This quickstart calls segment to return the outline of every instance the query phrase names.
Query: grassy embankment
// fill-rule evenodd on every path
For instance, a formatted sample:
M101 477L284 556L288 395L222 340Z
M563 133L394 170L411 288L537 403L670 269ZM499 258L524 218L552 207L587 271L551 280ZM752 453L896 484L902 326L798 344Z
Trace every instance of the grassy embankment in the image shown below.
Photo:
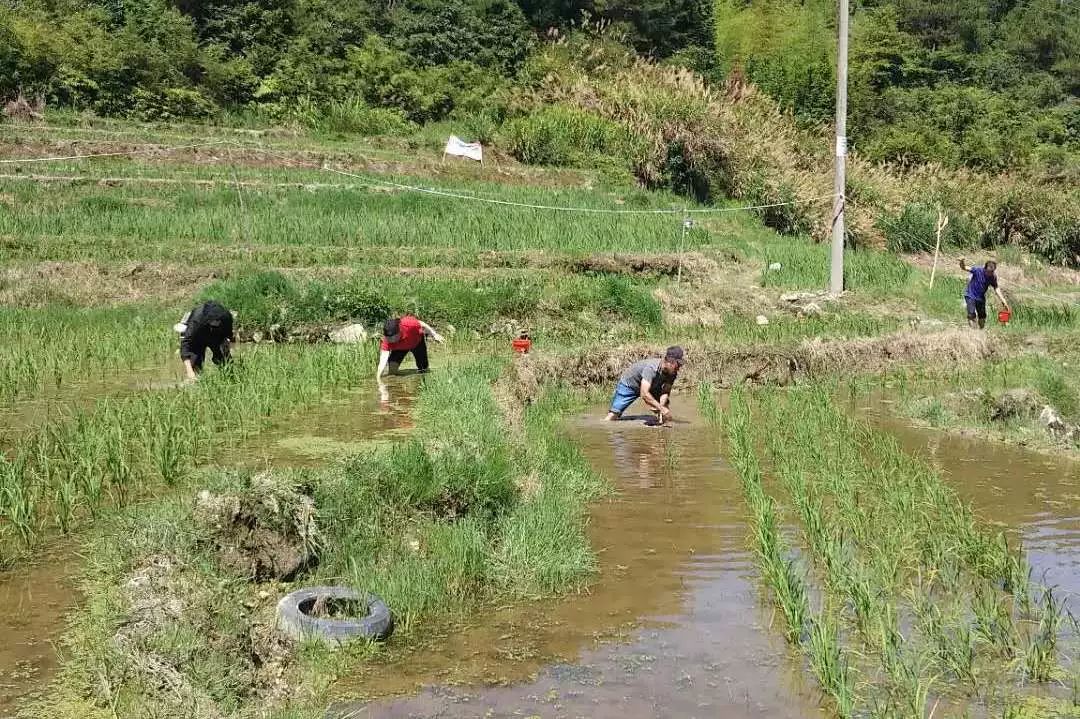
M278 475L287 495L298 487L309 487L316 509L318 565L303 575L303 584L345 583L377 592L395 609L397 645L421 638L417 631L437 619L469 612L491 601L541 596L581 585L595 564L584 530L586 503L603 488L572 444L553 430L572 401L569 393L549 392L528 410L519 429L509 430L491 386L500 373L500 362L475 360L445 369L424 382L416 407L417 427L410 439L396 444L382 443L326 469ZM361 643L333 655L311 643L294 651L273 634L273 606L287 584L252 579L222 565L213 528L200 521L189 496L173 496L112 517L93 540L84 584L91 600L75 619L64 643L68 658L57 683L58 693L39 709L55 716L218 716L264 711L271 701L283 716L319 716L321 692L337 673L370 658L379 648ZM252 495L259 479L213 470L200 476L199 484L218 494ZM281 508L287 523L291 507Z

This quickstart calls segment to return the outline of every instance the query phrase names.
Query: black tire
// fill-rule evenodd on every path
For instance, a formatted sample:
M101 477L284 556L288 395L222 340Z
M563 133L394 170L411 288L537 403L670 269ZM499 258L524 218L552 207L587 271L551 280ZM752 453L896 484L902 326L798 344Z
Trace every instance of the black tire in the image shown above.
M335 645L340 645L355 639L384 640L392 634L394 626L392 614L386 604L379 598L373 595L362 596L360 592L347 587L332 586L304 588L288 594L279 601L277 608L277 623L279 630L298 641L312 639ZM318 599L367 603L367 614L360 618L339 619L314 617L309 613Z

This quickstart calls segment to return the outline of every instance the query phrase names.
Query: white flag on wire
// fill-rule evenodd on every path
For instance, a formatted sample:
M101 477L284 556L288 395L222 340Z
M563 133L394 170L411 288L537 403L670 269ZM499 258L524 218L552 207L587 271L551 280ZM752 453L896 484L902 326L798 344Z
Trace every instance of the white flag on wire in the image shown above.
M456 136L451 135L448 140L443 154L445 154L469 158L483 163L483 150L480 142L469 143L465 142Z

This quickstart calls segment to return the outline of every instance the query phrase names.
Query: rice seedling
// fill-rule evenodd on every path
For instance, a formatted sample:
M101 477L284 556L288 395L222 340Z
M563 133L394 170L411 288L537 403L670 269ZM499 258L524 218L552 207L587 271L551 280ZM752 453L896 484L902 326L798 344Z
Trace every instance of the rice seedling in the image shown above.
M0 516L14 528L24 545L29 543L34 533L34 509L37 502L36 492L37 486L23 482L28 456L25 452L18 452L11 460L0 451Z
M1013 616L1014 606L1023 617L1025 602L1031 602L1029 570L1021 550L1010 546L1003 535L982 525L971 510L928 467L908 456L892 439L833 408L830 388L806 386L780 393L764 393L755 407L760 409L750 440L741 440L745 447L760 439L798 517L807 548L822 577L826 606L841 607L834 620L861 640L864 655L878 661L887 697L875 703L874 712L881 715L923 716L931 687L950 693L977 697L987 684L983 678L1007 670L1015 656L1024 656L1025 675L1046 677L1052 670L1054 647L1049 635L1061 629L1052 592L1035 603L1035 628L1022 652ZM900 630L901 616L911 614L918 630L913 641L905 640ZM826 646L830 638L827 631L817 638Z
M78 309L50 304L43 309L0 307L0 335L4 340L0 345L0 405L33 398L93 381L100 381L121 371L129 371L148 362L163 361L174 339L168 331L170 315L157 309L140 311L127 309Z
M1002 657L1008 659L1012 658L1016 644L1015 629L1010 610L1004 598L985 585L978 585L972 598L971 606L974 617L974 629L977 637L1000 653Z
M840 644L838 627L831 618L831 613L823 609L810 623L808 645L808 652L810 663L821 685L834 702L837 715L845 719L854 716L856 702L853 673L845 658Z
M3 463L4 510L19 520L0 526L0 536L13 532L28 543L49 526L66 533L93 516L108 500L117 506L181 481L189 468L234 439L264 426L284 410L317 402L326 388L351 385L370 375L375 361L369 350L342 352L336 347L315 347L296 351L261 348L248 354L234 373L210 372L191 388L142 393L105 402L88 410L78 410L50 421L17 440L13 452L14 460ZM24 551L7 541L0 552L0 564L8 564Z
M1049 587L1043 590L1041 600L1035 604L1037 622L1031 634L1024 660L1024 672L1027 680L1039 683L1051 681L1058 666L1057 655L1058 637L1064 618L1062 605L1055 596L1053 588Z
M785 635L789 642L796 645L800 643L805 633L809 610L805 586L794 561L785 557L785 546L779 531L779 521L773 500L764 492L757 460L749 443L749 410L741 394L734 393L730 410L727 415L727 428L732 451L732 461L740 472L745 496L752 512L752 541L765 581L773 591L775 602L785 618Z
M703 382L698 385L697 396L698 408L709 424L715 428L721 427L723 423L723 412L716 399L716 389L710 382Z

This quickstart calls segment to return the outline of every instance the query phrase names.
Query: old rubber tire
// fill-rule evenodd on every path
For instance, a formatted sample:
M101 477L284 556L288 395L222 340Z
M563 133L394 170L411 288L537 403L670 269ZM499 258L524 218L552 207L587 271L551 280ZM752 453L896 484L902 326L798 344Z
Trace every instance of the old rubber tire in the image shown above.
M365 596L351 588L338 586L305 588L293 592L280 599L277 608L277 623L279 630L296 640L316 640L335 645L343 644L354 639L382 640L390 636L393 630L393 617L387 605L375 595ZM367 607L367 615L357 618L339 619L314 617L309 612L319 599L326 600L365 602Z

